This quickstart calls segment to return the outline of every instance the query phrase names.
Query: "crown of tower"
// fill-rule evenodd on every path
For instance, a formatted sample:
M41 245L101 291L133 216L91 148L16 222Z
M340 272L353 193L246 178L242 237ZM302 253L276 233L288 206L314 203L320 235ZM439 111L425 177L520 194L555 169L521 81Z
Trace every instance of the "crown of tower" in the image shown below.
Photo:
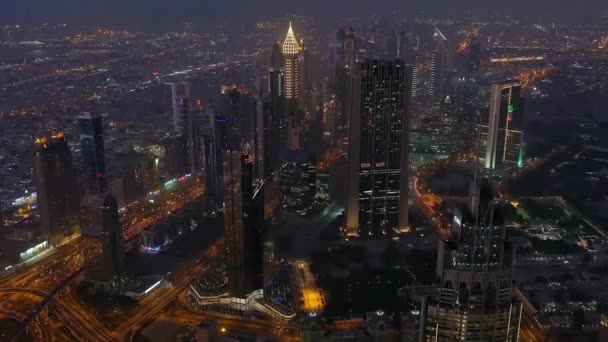
M289 27L289 28L285 39L282 47L283 51L283 54L288 55L290 55L297 54L299 50L299 45L298 43L295 35L292 28L291 21Z

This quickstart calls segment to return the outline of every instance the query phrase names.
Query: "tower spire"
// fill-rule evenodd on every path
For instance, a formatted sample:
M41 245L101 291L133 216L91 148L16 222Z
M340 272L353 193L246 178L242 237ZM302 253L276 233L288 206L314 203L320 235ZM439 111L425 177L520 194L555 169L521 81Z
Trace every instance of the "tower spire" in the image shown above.
M299 47L296 37L293 31L291 22L290 22L288 31L285 39L283 45L283 54L287 55L290 54L297 54Z

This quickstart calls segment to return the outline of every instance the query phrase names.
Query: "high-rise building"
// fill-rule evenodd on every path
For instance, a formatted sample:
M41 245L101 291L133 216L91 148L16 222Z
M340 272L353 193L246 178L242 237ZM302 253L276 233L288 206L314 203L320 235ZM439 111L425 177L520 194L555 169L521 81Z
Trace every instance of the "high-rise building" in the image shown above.
M93 194L104 193L107 189L107 176L105 154L102 130L102 120L100 115L86 112L78 116L78 123L82 155L83 170L87 176L89 185L89 189Z
M270 70L272 70L283 69L285 61L284 60L283 54L282 47L281 43L279 41L275 41L273 45L271 56L270 65Z
M522 310L522 305L514 300L512 293L512 285L515 255L514 250L506 241L504 219L499 210L495 208L496 200L492 187L487 183L481 186L473 185L474 192L471 196L478 199L471 201L471 207L463 210L455 210L452 238L446 241L440 239L436 271L437 281L433 288L432 293L422 301L421 309L420 342L438 341L512 341L519 341L519 332Z
M298 88L299 92L298 97L298 108L307 112L310 108L310 97L308 79L308 51L303 39L300 39L299 45L298 62L298 81L299 83Z
M104 199L102 213L103 230L104 232L106 242L103 247L103 255L108 268L112 274L120 273L124 271L124 247L122 227L119 216L117 202L115 198L110 194L107 194Z
M206 111L203 120L201 130L201 154L202 166L205 183L206 192L211 195L218 196L222 193L221 188L224 186L221 183L221 176L222 172L220 167L222 163L218 163L218 153L216 133L217 134L216 116L213 111Z
M171 83L173 111L173 124L174 132L179 135L186 134L191 108L191 86L189 82L185 81Z
M165 175L169 178L176 178L188 173L188 156L186 142L183 136L173 134L169 134L161 139L160 143L164 148L163 169Z
M433 48L431 60L430 81L430 86L429 95L434 98L437 99L441 98L444 94L445 90L445 72L447 65L447 58L448 54L447 49L447 39L439 29L435 28L433 34Z
M409 95L408 87L411 69L403 61L368 60L360 64L360 80L355 81L360 84L360 93L355 94L360 104L358 113L353 111L350 123L348 189L346 211L346 235L352 237L382 237L409 231L408 224L408 125L407 111Z
M272 179L275 172L279 167L279 151L281 147L281 128L279 124L280 119L276 118L277 113L273 108L274 103L270 96L265 99L256 98L256 105L255 136L254 142L256 159L256 178L268 180Z
M356 41L354 32L352 26L351 26L345 35L342 46L342 54L340 62L336 70L336 79L334 85L337 103L336 114L336 126L341 136L346 136L346 130L350 116L348 103L352 95L352 88L350 88L350 84L354 75L358 73L357 67L356 48Z
M182 140L185 145L185 159L187 163L186 171L191 173L196 171L201 168L200 155L200 144L198 127L192 107L191 83L186 81L172 83L173 118L174 130L177 136Z
M237 151L225 150L223 160L223 167L225 191L225 206L224 213L226 254L229 290L231 297L244 298L253 291L262 287L262 280L263 276L259 271L262 258L258 253L261 249L260 227L256 227L256 211L261 210L255 205L254 198L255 193L253 183L253 164L248 155Z
M118 203L114 196L109 193L102 197L95 195L88 196L83 203L81 213L81 224L82 234L98 241L101 245L102 249L102 253L98 256L96 261L87 266L87 271L89 275L89 279L97 286L104 287L118 275L124 272L124 252L125 252L122 228L119 218L118 207Z
M342 46L343 54L343 59L344 65L351 69L355 67L357 62L356 49L356 40L353 28L350 26L348 31L343 41L343 48Z
M518 81L505 81L492 84L491 91L489 114L486 127L481 127L485 147L484 166L491 173L501 173L514 170L523 166L525 155L525 147L523 125L523 103L521 95L521 83Z
M40 215L41 235L52 244L59 244L66 238L77 232L79 220L79 193L75 181L75 170L71 153L66 139L62 131L47 137L38 137L35 141L33 177L37 192L38 210Z
M294 33L290 22L290 25L285 39L282 46L282 50L284 59L285 81L285 96L287 103L288 110L292 115L297 111L298 99L300 95L300 65L299 60L300 50L300 46Z
M279 176L279 180L281 191L282 205L285 212L304 215L311 211L316 197L316 167L313 156L309 153L303 150L286 150L282 153L281 160L281 166Z

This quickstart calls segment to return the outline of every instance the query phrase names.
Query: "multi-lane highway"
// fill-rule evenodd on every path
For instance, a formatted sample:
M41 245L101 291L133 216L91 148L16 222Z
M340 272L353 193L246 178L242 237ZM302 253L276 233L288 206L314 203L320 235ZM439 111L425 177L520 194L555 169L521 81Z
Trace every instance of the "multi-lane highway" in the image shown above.
M6 307L2 308L5 316L21 321L31 314L39 302L49 293L96 258L101 252L101 246L93 239L79 236L68 244L58 247L43 259L31 265L22 265L16 272L0 277L0 298ZM103 326L71 293L72 289L68 288L60 293L40 314L32 326L33 335L40 340L58 339L54 336L70 336L91 341L116 340L116 334L110 335ZM189 176L178 179L164 190L159 190L154 199L132 205L122 216L126 239L134 239L146 228L203 195L204 188L199 178ZM146 305L143 317L147 319L165 305L168 298L176 298L175 289L188 287L185 282L197 275L198 264L187 277L180 278L174 290L170 289L152 306ZM124 323L131 322L134 328L139 321L133 319L141 316L137 315ZM40 329L36 328L41 324L45 327ZM124 324L119 330L120 337Z

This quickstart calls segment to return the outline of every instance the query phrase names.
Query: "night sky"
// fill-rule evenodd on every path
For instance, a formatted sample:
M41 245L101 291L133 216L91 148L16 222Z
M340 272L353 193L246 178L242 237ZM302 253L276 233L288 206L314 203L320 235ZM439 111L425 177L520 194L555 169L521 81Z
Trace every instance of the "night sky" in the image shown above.
M577 21L587 20L579 12L591 14L598 9L608 9L608 0L511 0L505 1L485 0L317 0L294 1L290 0L234 0L230 1L220 0L0 0L0 24L50 22L117 24L124 25L155 22L162 23L189 20L198 21L203 23L226 19L254 18L258 16L274 16L284 14L294 14L313 15L326 18L373 13L387 15L398 9L405 15L409 12L430 11L439 14L465 14L471 10L478 12L485 12L495 9L500 9L515 14L532 14L540 17L550 13L558 13Z

